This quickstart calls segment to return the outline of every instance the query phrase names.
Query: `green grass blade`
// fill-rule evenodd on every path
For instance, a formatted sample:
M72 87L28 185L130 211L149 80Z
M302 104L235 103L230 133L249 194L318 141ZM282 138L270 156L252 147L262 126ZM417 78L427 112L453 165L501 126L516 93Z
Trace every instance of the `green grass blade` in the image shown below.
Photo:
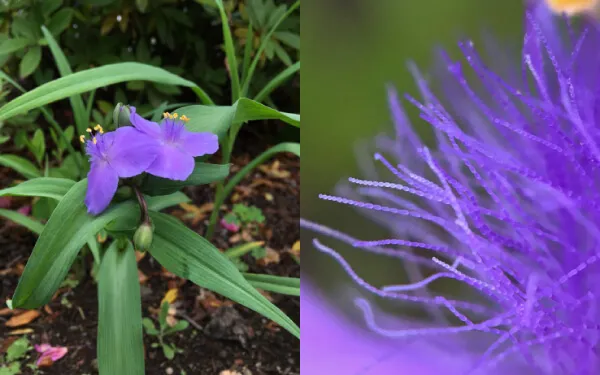
M32 178L41 177L42 175L41 171L32 163L28 160L24 158L17 155L5 154L0 156L0 165L7 167L12 169L23 176L27 178Z
M266 47L272 35L277 29L282 22L290 15L300 6L300 0L298 0L292 5L288 11L284 13L274 25L271 29L263 38L260 46L254 57L249 69L248 74L243 84L241 95L246 96L248 92L253 75L258 65L260 58Z
M250 21L247 31L245 44L243 60L242 65L242 75L241 82L245 82L249 67L251 59L254 31L252 22Z
M107 250L102 260L99 273L98 284L98 330L97 347L98 367L100 375L114 375L118 374L141 375L145 374L144 365L144 349L142 325L141 299L137 265L133 247L128 240L122 250L116 240Z
M221 17L222 29L227 61L231 78L232 103L240 98L240 85L236 55L235 48L228 19L222 0L215 0Z
M300 60L294 64L288 67L272 79L254 98L255 101L261 102L276 89L280 86L287 80L300 70Z
M295 296L300 296L300 279L298 278L283 277L271 275L258 274L244 273L243 275L249 283L256 288L277 293Z
M18 185L0 190L0 196L17 196L44 197L54 199L60 201L67 192L75 185L74 181L67 179L47 177L41 177L26 181Z
M5 218L16 223L25 227L31 231L39 235L44 230L44 225L41 223L35 220L30 217L23 215L15 211L4 209L0 209L0 216Z
M194 88L195 84L163 69L148 65L132 62L127 62L107 65L78 72L52 81L38 87L14 99L0 108L0 121L55 101L78 94L102 87L126 81L135 80L152 81L152 82L190 87Z
M155 226L154 241L150 251L153 257L163 266L171 272L239 303L273 320L299 338L299 327L279 309L271 303L246 281L230 260L209 242L175 219L167 215L152 212L151 216Z
M67 59L62 50L52 35L44 25L41 29L48 43L48 45L55 60L58 70L62 77L72 74L72 71ZM85 134L85 130L88 126L89 118L87 115L86 109L81 95L74 95L69 98L74 115L77 130L79 134Z
M89 238L94 235L110 222L121 216L135 216L140 215L132 201L125 202L108 208L103 214L95 217L88 215L84 203L84 199L87 188L87 178L74 185L60 201L44 228L36 243L19 282L13 298L13 307L18 308L37 308L48 303L59 286L66 276L73 262L79 251L86 243Z

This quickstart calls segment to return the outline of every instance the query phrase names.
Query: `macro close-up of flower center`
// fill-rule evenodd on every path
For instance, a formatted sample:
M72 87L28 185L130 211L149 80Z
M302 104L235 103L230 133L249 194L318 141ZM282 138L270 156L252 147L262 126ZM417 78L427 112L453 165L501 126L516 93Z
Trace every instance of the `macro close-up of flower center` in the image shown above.
M373 144L369 179L349 178L334 195L320 195L323 200L355 207L390 231L389 238L354 238L304 219L303 228L319 235L313 246L337 261L359 288L381 298L424 308L428 323L398 316L398 324L391 325L366 298L358 297L353 301L363 314L368 331L382 340L395 339L396 347L367 365L348 369L349 374L395 373L406 344L417 342L457 353L452 360L442 359L431 365L422 362L423 374L435 373L435 364L450 374L596 374L600 372L600 194L600 87L600 24L591 14L575 20L555 12L571 13L569 6L590 10L595 2L530 1L526 13L521 62L512 67L501 66L503 73L496 73L497 66L487 64L470 39L458 44L464 59L456 61L443 51L439 55L440 69L426 79L414 68L413 73L422 98L405 95L404 101L418 109L421 118L434 129L435 139L425 145L408 119L395 89L388 89L389 106L395 127L395 136L378 136ZM400 259L410 278L409 284L375 286L360 276L342 255L324 242L329 236L376 256ZM468 287L469 291L450 298L432 286L446 282ZM311 324L311 318L307 318L304 328ZM427 350L418 354L427 358Z

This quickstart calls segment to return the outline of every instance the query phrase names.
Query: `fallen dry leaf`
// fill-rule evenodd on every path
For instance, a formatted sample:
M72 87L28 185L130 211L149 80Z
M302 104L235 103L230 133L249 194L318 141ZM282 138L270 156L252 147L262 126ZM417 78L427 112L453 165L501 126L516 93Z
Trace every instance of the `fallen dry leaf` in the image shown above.
M279 325L273 321L269 321L264 327L270 331L274 332L278 332L281 330Z
M20 313L24 310L14 309L16 310L11 310L9 307L0 309L0 316L15 315Z
M220 372L219 375L242 375L241 373L233 370L224 370Z
M40 311L34 310L29 310L25 312L14 316L4 324L8 327L17 327L29 324L31 322L41 315Z
M25 329L20 329L14 330L9 332L8 335L20 335L29 334L34 332L34 330L30 328L23 328Z
M274 301L272 295L268 292L264 290L260 289L257 289L259 293L265 297L268 301L272 302Z
M53 313L53 311L49 305L45 305L44 308L44 310L48 315L52 315Z
M295 242L292 247L289 251L292 255L298 258L300 258L300 242L299 240Z
M146 252L141 252L136 250L135 252L136 262L138 262L138 263L146 256Z
M273 249L267 246L266 251L266 256L258 260L257 259L257 264L262 265L260 266L265 266L269 264L274 263L276 264L280 262L280 256L278 252Z
M264 194L265 199L270 202L273 202L274 198L272 194L267 192L267 193Z
M277 178L283 179L288 178L292 175L289 171L279 168L281 167L279 160L275 160L274 162L269 165L262 165L258 167L262 172L272 177Z
M188 203L181 203L179 206L188 214L183 217L191 220L191 224L196 225L202 220L207 217L210 212L214 209L214 203L211 202L198 206Z

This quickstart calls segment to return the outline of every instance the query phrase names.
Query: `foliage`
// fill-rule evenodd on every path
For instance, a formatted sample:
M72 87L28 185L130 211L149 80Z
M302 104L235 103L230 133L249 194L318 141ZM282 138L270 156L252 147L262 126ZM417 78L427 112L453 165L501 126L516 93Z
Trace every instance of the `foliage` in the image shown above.
M93 272L98 283L98 362L100 375L116 373L144 374L142 326L149 335L154 333L167 358L172 358L178 349L162 339L187 325L169 327L159 315L159 328L141 317L141 299L132 239L138 227L152 224L148 251L155 260L172 273L233 300L273 320L295 336L299 336L299 327L255 288L297 295L299 284L297 279L263 278L241 274L231 253L223 254L209 242L212 229L207 232L208 240L160 210L190 200L180 191L183 187L218 182L214 207L219 207L235 185L254 168L279 152L300 154L299 143L281 143L265 151L227 181L230 159L239 130L248 121L278 119L297 127L301 116L264 105L271 94L299 70L299 62L293 63L278 74L272 73L282 62L270 58L270 46L286 19L300 6L298 1L288 8L275 7L269 2L248 2L246 12L273 12L267 22L255 22L265 27L257 44L234 42L223 4L216 0L217 14L198 3L183 5L175 0L99 0L73 1L52 0L48 1L7 1L1 6L0 13L6 16L0 27L0 39L2 92L0 96L0 143L10 141L14 153L0 154L0 164L11 168L28 180L0 190L0 197L9 195L34 197L31 217L4 210L0 215L25 226L39 235L12 299L6 303L11 308L39 308L49 301L84 254L91 253L94 258ZM90 167L84 145L76 140L89 126L109 132L116 129L120 110L127 107L120 102L136 106L138 114L157 121L163 112L173 109L190 119L185 125L187 131L217 133L222 153L222 164L208 164L205 157L196 158L193 172L184 182L144 174L121 179L121 184L107 209L95 216L89 214L85 202ZM223 60L210 61L214 40L198 40L199 26L213 32L215 15L220 19L220 30L228 69L226 74ZM245 223L265 221L263 214L249 207L236 207L235 214ZM273 77L262 89L254 86L259 71ZM184 104L175 99L190 97L194 92L201 104ZM214 105L222 101L221 92L231 94L231 105ZM264 251L259 245L248 249L258 258ZM213 229L219 210L214 210L210 220ZM222 88L228 77L231 84L229 90ZM69 99L70 108L66 110L62 99ZM253 14L249 19L248 31L252 31Z
M161 306L158 319L159 325L157 329L153 321L149 318L144 318L142 323L147 334L156 337L157 342L152 343L151 347L156 348L161 347L164 355L169 360L173 359L176 353L182 352L182 350L178 348L173 344L166 343L164 339L168 336L184 330L188 328L189 324L186 320L178 320L174 325L169 325L167 319L170 306L169 301L164 301Z
M28 338L25 336L14 341L6 350L6 354L2 357L0 357L0 375L13 375L21 373L21 365L20 360L25 359L27 353L33 349Z

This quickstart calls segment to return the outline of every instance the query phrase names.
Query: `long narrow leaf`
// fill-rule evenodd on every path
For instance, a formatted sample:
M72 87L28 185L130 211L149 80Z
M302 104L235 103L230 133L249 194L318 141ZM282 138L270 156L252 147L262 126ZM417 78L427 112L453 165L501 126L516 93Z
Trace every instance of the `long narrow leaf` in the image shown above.
M44 225L41 223L27 216L21 214L15 211L4 209L0 209L0 217L3 217L7 219L25 227L31 231L39 235L43 231Z
M3 154L5 155L0 155L0 165L7 167L12 169L23 176L27 178L32 178L41 177L42 174L38 168L32 163L28 160L24 158L17 155Z
M195 84L163 69L148 65L132 62L112 64L75 73L44 84L14 99L0 108L0 121L61 99L102 87L125 81L140 80L166 84L194 87Z
M229 22L222 0L215 0L221 17L222 29L225 47L226 56L231 79L232 102L234 102L240 98L240 86L237 62L234 43L229 25Z
M150 251L153 257L167 269L177 275L244 305L271 319L299 338L299 329L294 322L250 285L226 256L205 239L186 227L182 223L171 217L163 214L152 212L151 216L155 226L154 241Z
M271 275L244 273L244 276L248 282L256 288L277 293L296 296L300 296L300 279L298 278L283 277Z
M75 185L74 181L67 179L47 177L41 177L26 181L18 185L0 190L0 196L19 196L42 197L51 198L57 200L61 200L66 193Z
M300 60L294 64L288 67L272 79L254 98L254 101L261 102L276 89L283 83L290 78L296 73L300 70Z
M142 325L141 299L137 265L133 247L129 241L122 250L116 240L107 250L102 260L99 273L98 284L98 304L99 308L97 350L99 375L108 375L125 374L130 375L144 375L144 351Z
M44 25L41 29L48 43L48 45L54 58L59 71L62 77L72 74L72 71L67 59L62 50L52 35ZM86 109L81 95L74 95L69 98L74 115L77 130L79 134L84 134L85 130L88 126L88 119Z
M274 25L271 29L262 39L261 45L256 53L248 72L246 79L243 84L241 95L246 97L255 70L259 62L260 57L269 43L272 35L277 29L282 22L290 15L300 6L300 0L298 0L292 5L288 11L284 13Z
M111 207L102 214L95 217L89 215L83 201L87 187L87 179L84 179L73 186L61 200L49 219L38 239L21 277L13 298L13 307L18 308L36 308L42 306L48 302L66 276L73 262L79 251L86 243L89 238L94 235L107 224L118 217L136 215L135 205L131 201L122 203Z

